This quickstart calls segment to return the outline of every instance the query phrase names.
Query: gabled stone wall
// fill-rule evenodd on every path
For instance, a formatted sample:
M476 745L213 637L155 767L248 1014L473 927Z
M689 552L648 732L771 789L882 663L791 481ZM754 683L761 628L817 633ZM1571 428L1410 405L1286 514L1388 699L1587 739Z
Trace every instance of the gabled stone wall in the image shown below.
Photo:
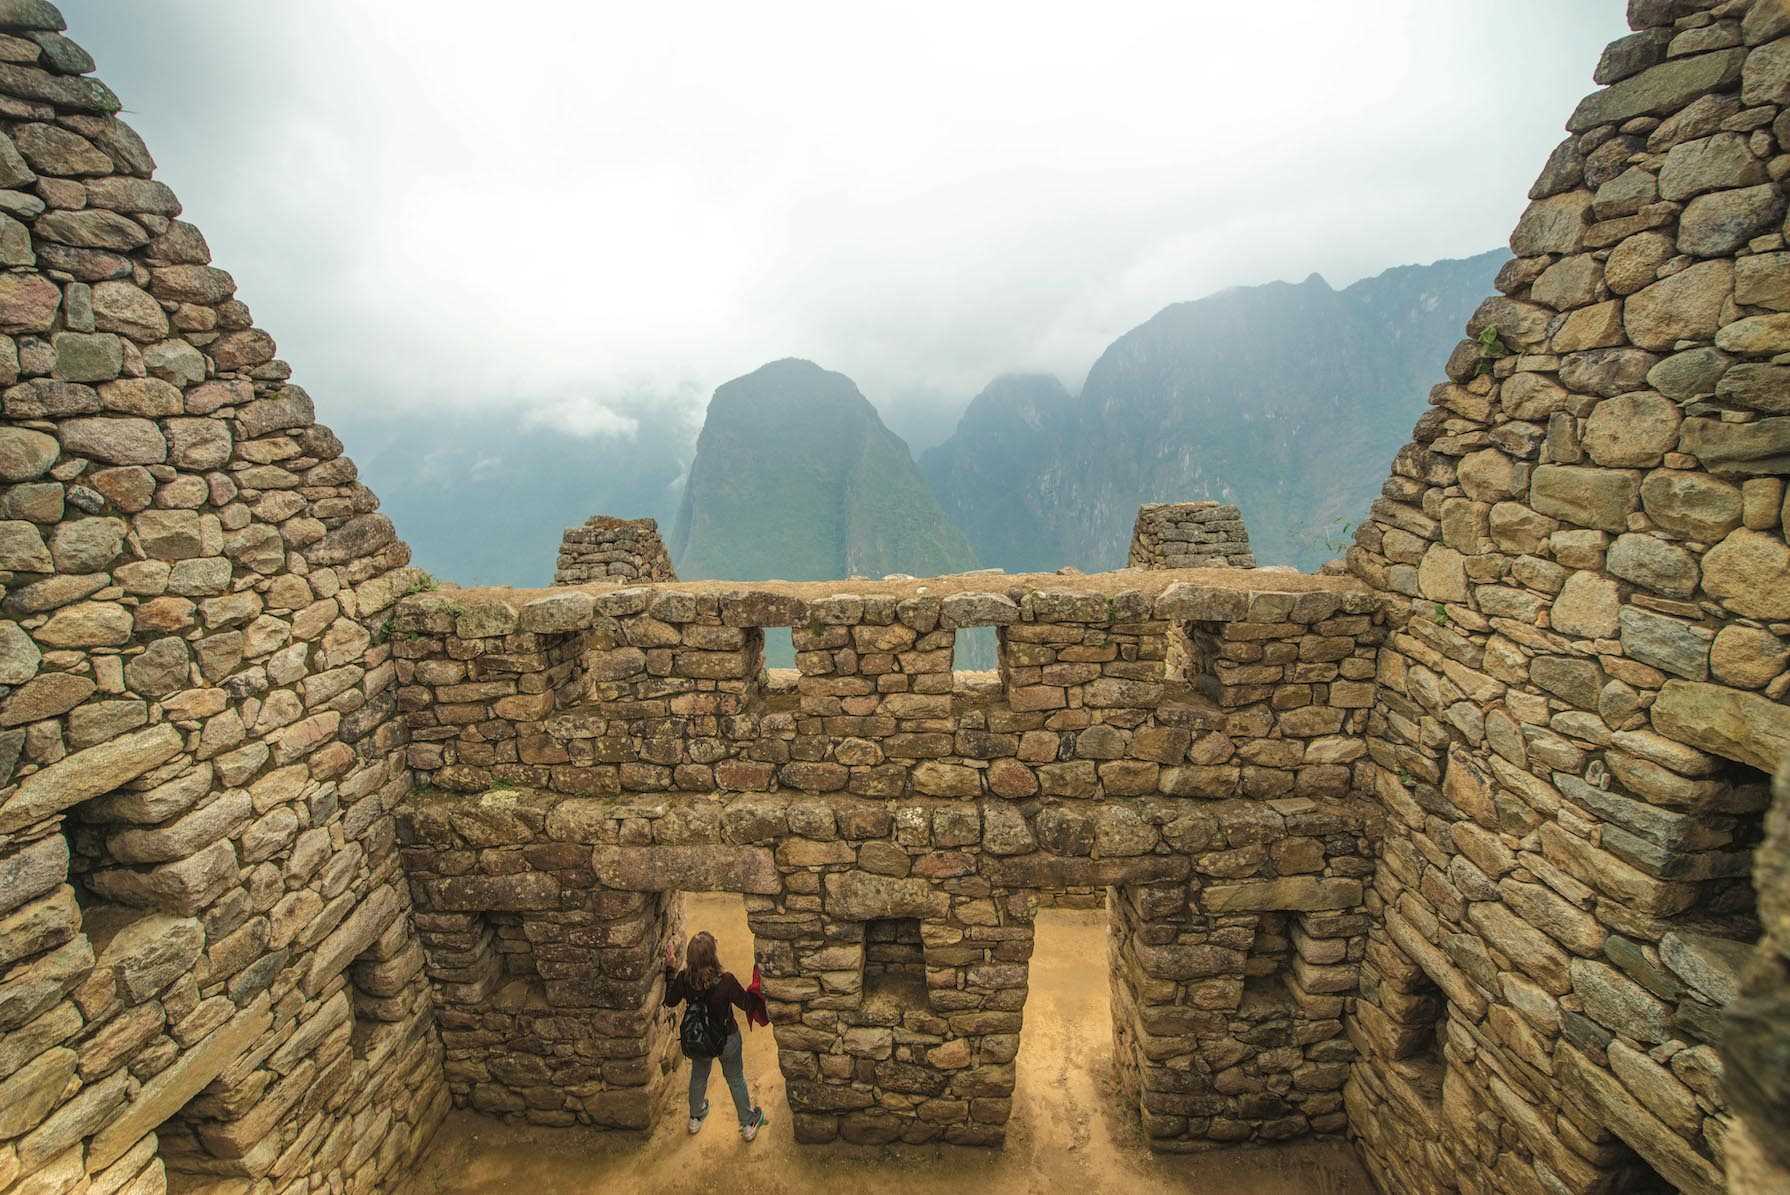
M1776 0L1716 3L1633 0L1633 35L1611 45L1596 68L1601 89L1581 102L1532 190L1494 296L1481 305L1348 556L1353 571L1388 596L1391 622L1367 739L1389 825L1370 903L1374 919L1352 1032L1362 1054L1349 1088L1351 1125L1383 1186L1402 1191L1633 1190L1657 1177L1688 1193L1721 1191L1730 1144L1743 1135L1724 1093L1723 1016L1760 927L1750 876L1768 796L1763 780L1783 756L1789 717L1790 556L1783 508L1790 401L1790 253L1786 253L1784 179L1790 172L1790 7ZM1782 1040L1790 1025L1781 1013L1754 1040Z
M151 178L153 161L49 3L0 4L0 709L0 1190L41 1195L161 1192L169 1170L219 1191L371 1190L415 1158L449 1104L431 1001L398 861L391 807L411 787L395 705L395 668L376 628L412 581L406 549L248 310L167 187Z
M637 583L676 580L676 575L654 519L624 520L605 515L594 515L577 527L569 528L564 532L556 563L554 585L570 585L607 580L623 583Z

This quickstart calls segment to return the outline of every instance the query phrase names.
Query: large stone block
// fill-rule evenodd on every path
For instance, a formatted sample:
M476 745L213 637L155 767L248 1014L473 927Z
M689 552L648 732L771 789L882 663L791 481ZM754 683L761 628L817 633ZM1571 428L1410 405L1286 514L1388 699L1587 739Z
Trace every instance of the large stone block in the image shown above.
M384 933L402 907L401 897L390 885L382 885L369 893L343 923L319 944L311 956L302 985L307 996L315 996L337 975Z
M1742 762L1773 773L1790 754L1790 707L1761 695L1712 684L1679 680L1667 680L1651 710L1652 726L1662 734L1726 758Z
M182 738L173 726L163 724L103 742L72 754L26 777L11 796L0 803L0 831L16 830L96 796L110 791L174 757L182 748Z
M1293 910L1308 911L1352 908L1360 904L1364 895L1361 880L1349 878L1304 876L1292 876L1271 880L1236 884L1207 886L1197 895L1201 911L1212 913Z
M830 915L845 920L865 920L898 917L930 918L943 916L949 904L948 895L925 879L916 877L897 877L858 872L828 874L824 879L825 908Z
M537 871L498 876L466 875L425 881L423 887L430 912L448 912L542 911L558 909L561 903L559 881L551 875Z
M769 894L781 892L781 881L771 850L757 846L697 845L670 846L598 846L593 849L592 866L600 882L609 887L630 891L716 891Z
M143 1085L118 1116L93 1136L87 1152L88 1166L97 1172L123 1156L143 1137L181 1109L253 1043L273 1027L268 999L265 994L183 1054Z
M1721 1195L1727 1188L1719 1167L1701 1155L1631 1096L1614 1075L1604 1070L1571 1045L1561 1045L1556 1055L1557 1073L1564 1088L1598 1117L1600 1123L1641 1155L1659 1174L1686 1195Z

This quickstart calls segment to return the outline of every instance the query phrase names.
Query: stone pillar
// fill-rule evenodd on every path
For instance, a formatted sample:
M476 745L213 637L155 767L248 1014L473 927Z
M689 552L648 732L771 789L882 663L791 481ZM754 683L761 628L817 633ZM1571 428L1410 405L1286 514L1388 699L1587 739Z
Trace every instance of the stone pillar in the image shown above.
M590 847L543 841L528 826L545 822L546 807L527 801L491 803L459 822L459 833L442 818L410 817L405 827L416 861L410 873L430 978L435 982L450 1084L456 1103L492 1114L539 1124L645 1128L675 1042L661 1005L660 966L666 942L682 937L682 914L673 892L612 891L597 884ZM495 844L473 852L480 870L465 874L427 848L467 843L467 829L474 840ZM521 832L499 838L502 826Z
M1295 799L1252 815L1241 802L1223 802L1222 813L1204 828L1183 825L1180 835L1194 856L1194 883L1130 885L1109 894L1114 1052L1126 1097L1138 1105L1153 1148L1171 1152L1210 1148L1213 1143L1268 1142L1300 1135L1341 1133L1346 1125L1341 1092L1356 1050L1343 1032L1343 1012L1354 993L1369 920L1360 907L1367 861L1355 816ZM1223 879L1261 850L1270 832L1278 878L1227 884Z
M1254 568L1255 562L1240 508L1212 500L1181 503L1156 503L1140 506L1129 549L1127 567L1153 569L1232 567Z
M554 578L554 585L575 585L598 580L631 584L676 580L676 574L653 519L624 520L597 514L580 526L565 530L558 554Z
M761 950L761 961L780 972L766 984L798 1140L867 1143L944 1141L969 1145L999 1145L1006 1131L1033 938L1031 904L1023 894L991 888L971 875L955 848L972 848L981 835L979 819L954 812L911 807L896 810L895 835L912 845L938 848L924 875L889 875L855 871L827 874L822 885L822 919L799 921L768 909L748 914L756 934L772 943Z

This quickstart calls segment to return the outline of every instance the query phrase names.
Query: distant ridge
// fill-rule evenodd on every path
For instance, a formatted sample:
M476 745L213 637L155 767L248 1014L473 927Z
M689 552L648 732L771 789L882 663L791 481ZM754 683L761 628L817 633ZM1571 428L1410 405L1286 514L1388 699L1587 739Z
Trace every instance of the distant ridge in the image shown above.
M971 402L952 437L923 455L920 466L946 513L963 527L983 565L1019 569L1070 564L1087 569L1120 567L1137 507L1144 502L1216 499L1241 505L1260 561L1311 568L1340 553L1348 521L1365 511L1390 460L1425 407L1428 384L1507 254L1499 250L1464 259L1398 267L1336 291L1316 272L1302 282L1231 288L1198 300L1173 304L1116 340L1094 364L1078 399L1053 378L1035 375L1000 377Z

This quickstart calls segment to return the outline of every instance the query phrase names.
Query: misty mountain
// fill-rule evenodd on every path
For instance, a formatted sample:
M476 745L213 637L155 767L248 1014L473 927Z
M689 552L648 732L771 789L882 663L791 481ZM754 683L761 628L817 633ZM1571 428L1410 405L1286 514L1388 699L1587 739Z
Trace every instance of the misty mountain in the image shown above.
M980 562L1012 571L1050 571L1070 561L1069 544L1060 532L1059 491L1053 480L1055 465L1067 455L1078 417L1077 402L1056 377L1042 374L1016 374L999 377L972 400L950 439L921 455L921 467L939 501L968 536Z
M826 579L899 572L934 575L974 568L974 557L962 532L944 516L901 438L890 432L850 378L803 360L785 358L718 387L710 403L668 546L680 575L687 578Z
M1336 290L1315 273L1303 282L1235 288L1169 307L1117 339L1093 365L1079 399L1069 399L1053 378L1000 378L972 401L952 438L922 455L921 467L947 513L964 528L982 564L1015 570L1069 564L1091 570L1122 566L1136 509L1142 502L1218 499L1241 506L1260 562L1313 568L1336 555L1380 486L1387 465L1425 406L1427 389L1505 256L1498 250L1471 258L1400 267Z

